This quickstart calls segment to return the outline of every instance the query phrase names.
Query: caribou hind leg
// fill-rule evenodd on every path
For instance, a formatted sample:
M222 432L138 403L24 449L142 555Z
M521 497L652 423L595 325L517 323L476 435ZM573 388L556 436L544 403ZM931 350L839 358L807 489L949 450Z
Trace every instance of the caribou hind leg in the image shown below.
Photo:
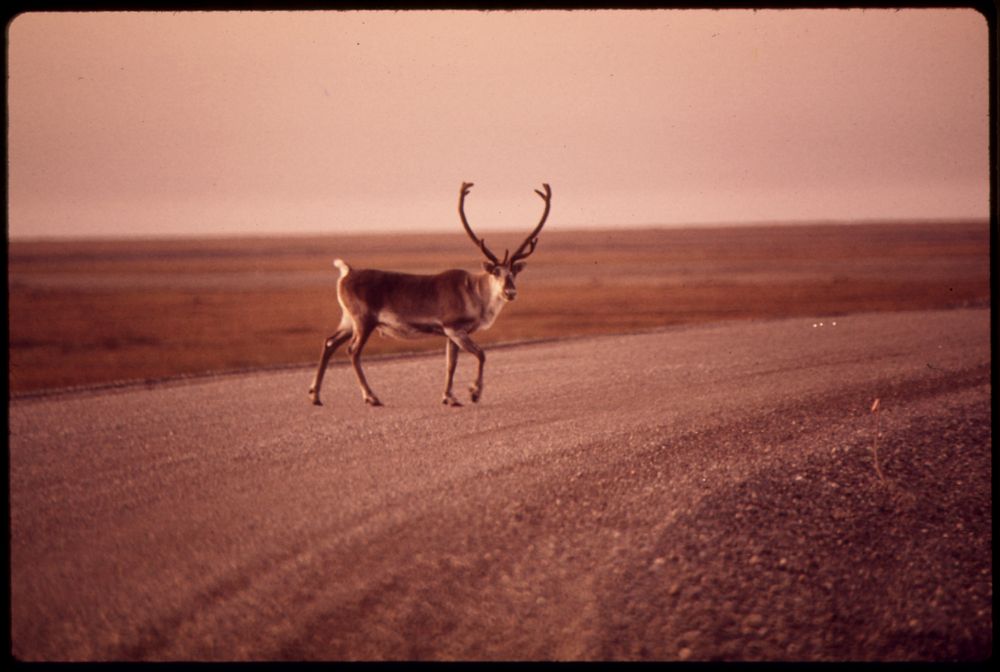
M373 406L383 406L382 402L377 398L369 386L361 365L361 353L370 336L374 330L374 325L369 323L357 324L354 334L354 338L349 346L348 351L350 355L352 364L361 387L364 401Z
M314 405L321 406L320 395L320 391L324 377L330 358L338 348L352 336L353 331L349 323L347 325L343 325L331 336L325 341L318 368L313 381L309 389L309 395Z

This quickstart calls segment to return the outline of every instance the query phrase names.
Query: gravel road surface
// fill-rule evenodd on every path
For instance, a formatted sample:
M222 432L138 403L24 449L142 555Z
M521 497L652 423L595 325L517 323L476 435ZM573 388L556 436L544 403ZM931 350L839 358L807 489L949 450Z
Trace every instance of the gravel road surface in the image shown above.
M731 323L489 349L483 400L458 409L441 406L444 354L367 362L368 379L386 407L366 407L342 352L327 375L321 408L307 400L312 369L256 373L15 400L10 404L11 652L21 660L465 659L980 660L992 655L991 377L988 309ZM462 354L455 382L471 382L475 360ZM884 483L873 467L876 446Z

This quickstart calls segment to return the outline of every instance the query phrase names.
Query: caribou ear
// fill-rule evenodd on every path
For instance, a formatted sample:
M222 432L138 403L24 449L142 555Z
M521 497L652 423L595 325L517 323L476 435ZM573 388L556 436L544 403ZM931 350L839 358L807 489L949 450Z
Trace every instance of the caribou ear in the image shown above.
M526 262L519 262L512 265L511 269L513 274L519 274L523 270L526 265Z
M488 261L482 261L482 268L488 273L492 274L495 269L497 265L492 262Z

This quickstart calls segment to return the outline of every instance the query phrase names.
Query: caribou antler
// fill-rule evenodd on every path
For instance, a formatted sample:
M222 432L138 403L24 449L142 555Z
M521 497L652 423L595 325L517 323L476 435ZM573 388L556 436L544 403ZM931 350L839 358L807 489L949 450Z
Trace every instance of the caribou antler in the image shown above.
M545 202L545 208L540 221L536 227L527 237L524 241L517 249L511 259L512 264L518 260L526 258L532 254L538 241L537 236L544 225L549 214L551 197L551 190L549 184L543 182L544 192L536 189L535 191ZM528 248L526 252L524 248Z
M468 235L480 248L483 253L489 260L495 264L501 264L500 260L486 247L485 240L477 237L468 223L464 210L464 203L465 197L474 183L469 183L463 182L460 190L459 211L462 223ZM504 263L507 257L505 253Z

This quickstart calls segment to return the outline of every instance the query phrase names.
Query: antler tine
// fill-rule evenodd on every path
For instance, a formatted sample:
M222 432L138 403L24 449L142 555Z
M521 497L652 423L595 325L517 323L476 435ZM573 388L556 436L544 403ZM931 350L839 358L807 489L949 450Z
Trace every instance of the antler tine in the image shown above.
M486 257L494 264L500 264L498 259L487 247L484 239L481 239L476 236L468 222L464 210L464 203L465 197L474 183L463 182L460 189L459 210L460 217L465 230L474 243L476 243Z
M523 242L517 249L511 259L511 263L527 257L532 254L538 241L537 236L544 225L549 214L551 201L551 190L549 184L543 182L544 192L536 189L535 191L545 202L545 208L539 223Z

